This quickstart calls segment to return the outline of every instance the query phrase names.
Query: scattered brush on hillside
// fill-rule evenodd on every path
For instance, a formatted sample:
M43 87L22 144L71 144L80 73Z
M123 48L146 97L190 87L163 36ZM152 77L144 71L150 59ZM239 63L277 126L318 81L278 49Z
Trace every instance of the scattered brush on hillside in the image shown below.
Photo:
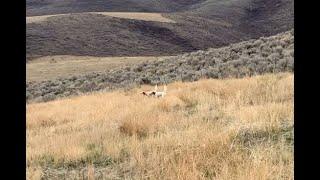
M279 73L253 77L246 77L242 79L205 80L189 83L176 82L168 85L169 94L163 99L141 97L137 92L151 87L136 88L129 91L117 91L106 93L95 93L90 95L58 100L50 102L27 105L27 174L29 179L85 179L89 178L102 179L217 179L221 180L240 179L257 179L261 180L274 179L293 179L293 75L289 73Z
M175 81L195 81L204 78L215 78L238 77L249 76L266 73L285 72L292 72L294 69L294 43L293 30L270 37L262 37L256 40L251 40L216 49L210 49L206 51L199 51L166 58L158 61L146 62L135 65L109 70L103 73L92 73L80 76L74 76L69 78L45 81L41 82L28 82L26 91L27 95L27 101L45 101L52 100L56 98L79 94L93 91L108 90L119 88L127 88L138 85L147 84L154 84L169 83Z
M101 57L124 56L154 56L176 54L198 50L190 42L190 33L189 38L183 37L176 31L174 31L172 26L181 26L177 25L170 25L173 23L168 23L144 21L130 19L116 18L100 14L84 13L80 14L73 14L49 17L46 21L35 23L27 23L26 50L27 61L30 61L38 57L60 55L92 56Z
M62 55L107 57L114 56L168 56L210 48L216 48L250 39L273 35L292 29L294 16L293 11L293 0L175 0L107 0L92 0L88 1L80 0L29 0L27 4L27 15L41 15L67 13L72 14L50 17L46 21L35 23L27 23L26 36L26 51L27 61L40 57ZM177 23L151 22L108 17L100 14L90 14L82 12L98 12L166 12L161 15ZM81 12L76 15L72 12Z
M137 12L170 12L188 9L191 6L202 2L206 0L142 0L121 0L123 1L115 0L92 0L88 1L82 0L30 0L26 0L27 16L32 16L53 14L70 13L76 13L94 11L98 12L100 11Z

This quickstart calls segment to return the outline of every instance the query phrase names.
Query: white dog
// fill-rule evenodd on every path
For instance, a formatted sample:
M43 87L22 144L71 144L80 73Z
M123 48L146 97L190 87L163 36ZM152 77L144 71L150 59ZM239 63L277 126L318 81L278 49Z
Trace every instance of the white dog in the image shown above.
M165 84L164 86L164 90L162 91L158 91L158 89L157 85L156 85L153 91L144 91L140 93L142 94L149 97L153 96L156 97L163 97L165 96L167 92L167 88Z
M156 91L155 93L155 97L164 97L167 93L167 87L168 86L164 85L163 91Z

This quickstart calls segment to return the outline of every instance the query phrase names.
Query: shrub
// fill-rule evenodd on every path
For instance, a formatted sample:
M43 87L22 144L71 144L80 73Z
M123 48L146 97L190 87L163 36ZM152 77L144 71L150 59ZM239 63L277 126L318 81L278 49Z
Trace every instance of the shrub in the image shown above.
M131 136L135 135L141 138L148 136L151 133L153 133L157 131L157 120L155 116L153 115L144 115L146 116L140 115L130 115L132 116L128 116L124 119L119 127L120 132L126 135Z
M56 96L54 94L50 93L51 94L47 94L42 97L42 101L46 102L49 101L54 100Z

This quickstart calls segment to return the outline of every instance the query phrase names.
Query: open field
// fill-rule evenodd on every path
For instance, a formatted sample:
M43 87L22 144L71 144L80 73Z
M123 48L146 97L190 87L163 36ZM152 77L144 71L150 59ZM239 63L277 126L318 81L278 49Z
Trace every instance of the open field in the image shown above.
M293 179L293 73L277 73L239 79L205 80L189 83L176 82L168 85L168 95L162 99L148 98L137 94L142 90L150 89L150 86L144 86L140 89L132 89L128 91L116 91L108 93L98 93L43 103L27 104L27 175L29 179L85 179L89 178L104 179L197 179L242 180Z
M59 78L65 78L78 75L82 75L87 73L98 72L103 72L110 69L117 68L123 66L128 66L145 61L153 61L158 59L160 57L101 57L79 56L65 56L54 56L42 57L34 60L26 64L26 77L27 82L31 81L40 82L38 81L53 80Z
M155 13L135 12L86 12L86 14L90 13L91 14L99 14L114 17L126 19L131 19L147 21L163 22L170 23L174 23L176 22L168 18L164 17L159 13ZM36 16L32 16L26 17L26 22L29 23L38 23L44 21L45 21L50 17L63 16L67 16L71 14L56 14L54 15L48 15ZM73 13L73 15L77 14L78 13Z

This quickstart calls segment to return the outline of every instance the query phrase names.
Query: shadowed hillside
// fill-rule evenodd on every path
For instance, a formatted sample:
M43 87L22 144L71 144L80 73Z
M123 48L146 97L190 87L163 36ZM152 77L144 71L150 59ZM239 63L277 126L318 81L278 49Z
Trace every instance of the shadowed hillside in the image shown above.
M27 24L27 59L31 60L36 57L58 55L99 56L148 56L175 55L185 52L190 52L196 50L204 50L208 48L225 46L229 44L263 36L273 35L293 28L293 0L260 0L256 1L250 0L234 0L220 1L216 0L196 1L162 1L131 0L128 4L118 1L113 1L108 4L107 1L58 1L29 1L28 4L27 14L38 15L61 13L99 11L135 11L131 9L121 9L118 5L123 7L135 9L138 6L149 7L146 9L142 8L136 11L142 12L171 12L162 14L177 23L166 23L124 19L111 17L95 14L82 13L51 17L43 22ZM95 5L103 2L107 5ZM167 7L172 7L173 9L167 11ZM161 6L156 6L155 3L161 3ZM152 9L164 7L162 9ZM35 12L38 10L44 12ZM46 12L46 7L49 7Z
M206 0L52 0L27 0L27 16L45 15L52 14L71 13L88 12L111 11L136 12L171 12L184 10L195 4L201 3Z
M32 57L54 55L76 55L105 56L142 56L161 55L164 51L168 54L175 54L187 51L197 50L186 38L181 37L172 25L162 25L162 23L115 18L96 14L78 14L72 15L53 17L49 17L48 21L36 23L27 24L27 55Z
M200 16L204 18L211 19L220 20L229 22L240 31L244 33L248 33L252 36L267 36L276 33L282 32L293 28L294 10L294 0L207 0L193 6L191 10L185 13Z
M41 56L58 55L107 56L146 56L175 55L196 50L205 48L225 45L232 41L238 40L234 35L246 37L245 34L238 33L232 30L226 31L229 26L220 22L213 21L205 23L192 17L177 15L173 16L182 22L179 18L183 17L183 23L163 23L114 18L102 15L92 14L79 14L75 15L71 15L55 17L50 17L46 22L27 24L27 59ZM206 26L208 30L209 26L215 27L207 31L201 27Z
M100 90L110 90L118 88L127 88L138 85L145 84L155 84L168 83L174 81L195 81L204 78L216 78L239 77L276 72L294 71L294 39L292 30L275 36L267 37L262 37L256 40L251 40L234 44L224 47L215 49L213 48L206 51L199 51L187 53L172 57L164 58L157 61L149 61L119 68L108 70L104 72L91 73L80 76L73 76L69 78L62 78L55 80L51 80L39 82L27 82L27 101L46 101L54 99L58 97L62 97Z

